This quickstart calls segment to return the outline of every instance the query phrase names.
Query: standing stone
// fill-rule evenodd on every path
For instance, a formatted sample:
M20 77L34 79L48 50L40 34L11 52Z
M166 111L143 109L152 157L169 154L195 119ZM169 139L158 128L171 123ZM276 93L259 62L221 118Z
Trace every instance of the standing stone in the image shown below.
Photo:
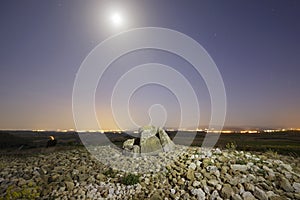
M141 140L142 138L145 139L155 136L157 132L157 128L153 126L145 126L139 129L140 136Z
M160 127L158 131L159 135L160 141L163 148L164 152L167 152L173 150L175 145L173 141L169 138L168 134L161 128Z
M152 126L145 126L139 129L140 133L140 150L141 154L149 154L151 155L156 154L160 152L162 152L162 147L160 141L158 137L156 137L157 129L156 127Z
M133 155L133 157L137 157L140 153L140 147L137 145L133 145L133 151L132 149Z
M160 141L156 136L154 136L147 138L142 138L141 136L140 144L141 150L141 154L149 154L153 155L154 154L159 154L157 153L162 152L162 147Z

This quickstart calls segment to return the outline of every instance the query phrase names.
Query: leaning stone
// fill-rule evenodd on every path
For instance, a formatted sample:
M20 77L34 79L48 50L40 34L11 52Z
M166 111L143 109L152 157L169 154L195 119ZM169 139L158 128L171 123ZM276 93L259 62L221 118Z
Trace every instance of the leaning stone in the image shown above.
M173 150L175 145L173 141L169 138L168 134L162 129L161 128L158 130L160 141L161 143L164 151L167 152Z

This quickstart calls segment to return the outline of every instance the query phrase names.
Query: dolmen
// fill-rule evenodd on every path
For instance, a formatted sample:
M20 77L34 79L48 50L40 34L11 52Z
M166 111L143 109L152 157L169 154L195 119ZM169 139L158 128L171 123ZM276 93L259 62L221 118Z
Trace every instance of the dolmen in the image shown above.
M123 144L123 154L126 155L136 157L142 155L156 155L161 152L168 152L174 149L175 145L174 143L169 137L165 130L161 128L157 128L154 126L145 126L141 128L138 130L139 138L135 138L126 140Z

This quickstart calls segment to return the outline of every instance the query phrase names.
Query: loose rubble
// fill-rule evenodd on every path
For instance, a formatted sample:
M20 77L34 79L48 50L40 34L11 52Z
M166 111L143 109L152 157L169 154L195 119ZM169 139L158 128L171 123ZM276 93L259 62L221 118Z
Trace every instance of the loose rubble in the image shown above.
M122 157L122 163L111 163L112 168L99 162L95 155L91 154L84 148L78 148L71 150L31 156L1 156L0 175L0 199L6 197L13 191L28 189L32 195L36 194L35 198L41 199L167 199L222 200L220 199L249 200L255 199L264 200L293 199L300 199L300 180L299 159L280 155L276 158L272 158L263 153L257 154L232 150L208 149L197 147L187 147L175 145L173 151L163 152L158 155L143 157ZM119 169L119 165L123 165L123 169L131 167L133 163L137 163L141 168L148 168L148 173L131 172L139 175L139 183L132 185L123 185L121 179L130 172ZM122 152L110 147L92 147L97 150L101 149L111 156L121 156Z

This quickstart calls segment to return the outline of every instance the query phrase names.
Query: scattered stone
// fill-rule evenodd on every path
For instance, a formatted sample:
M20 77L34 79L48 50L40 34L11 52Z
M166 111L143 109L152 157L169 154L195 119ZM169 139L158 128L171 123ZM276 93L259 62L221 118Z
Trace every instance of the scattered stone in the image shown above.
M65 181L65 184L68 191L72 191L74 188L74 183L70 181Z
M152 195L150 198L150 200L162 200L163 199L159 193L157 192L156 192L153 194Z
M175 194L176 192L176 190L172 188L171 191L170 189L171 194Z
M189 168L187 172L187 179L191 180L192 182L194 179L194 170L190 168Z
M243 200L241 196L238 194L234 194L232 197L233 200Z
M192 189L191 192L193 195L197 196L197 199L200 200L205 200L205 196L206 196L202 189L200 188L196 189Z
M227 199L229 199L234 193L232 187L228 184L224 184L224 185L221 191L221 197Z
M248 168L248 166L247 165L233 164L232 166L231 164L231 169L235 171L247 172Z
M196 181L193 182L193 187L197 187L201 185L201 183L200 182L196 180Z
M264 191L257 187L255 187L254 191L253 195L254 193L254 196L260 200L268 200L268 197Z
M96 179L100 181L104 181L106 178L107 177L103 174L100 173L96 175Z
M162 151L159 155L147 156L140 156L140 147L136 139L124 145L131 156L122 156L122 151L109 146L96 146L90 147L94 152L90 155L86 150L78 148L61 152L57 151L41 155L27 157L0 156L1 169L0 174L0 199L5 199L6 191L8 186L19 188L28 188L39 191L40 196L36 199L126 199L201 199L220 200L224 199L243 200L269 200L300 199L300 181L298 159L293 160L286 156L278 155L278 160L273 160L263 153L258 155L243 151L207 149L196 147L187 148L179 145L174 145L174 149L168 152ZM139 176L139 183L131 185L126 185L122 182L129 172ZM158 132L152 132L148 138L155 137L160 140ZM96 159L102 159L104 164L110 162L110 167L103 164ZM235 164L239 159L248 164ZM141 174L137 169L145 169ZM133 154L138 155L133 158ZM132 183L129 178L128 183ZM291 165L285 163L292 163Z
M285 177L281 176L280 179L280 187L287 192L292 192L294 190L290 183Z
M294 188L296 193L300 193L300 183L294 182L293 184L293 188Z
M242 194L243 200L256 200L256 198L252 195L253 194L249 192L245 192Z
M191 163L189 166L190 169L195 170L196 170L197 167L195 163Z

